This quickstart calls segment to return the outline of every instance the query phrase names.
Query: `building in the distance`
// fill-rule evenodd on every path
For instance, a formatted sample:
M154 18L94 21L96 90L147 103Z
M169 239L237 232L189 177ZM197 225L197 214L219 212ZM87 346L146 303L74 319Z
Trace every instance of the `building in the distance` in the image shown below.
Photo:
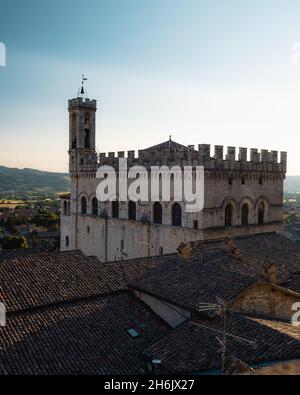
M71 180L71 195L62 197L61 236L61 251L79 249L88 255L95 255L103 261L111 261L139 257L173 253L181 242L253 234L271 231L281 232L283 215L283 182L285 177L287 161L287 152L281 152L278 159L278 151L273 151L241 148L228 147L225 156L223 146L215 146L213 154L210 145L186 146L176 143L171 139L161 144L138 151L138 155L133 151L104 154L97 154L95 142L97 102L83 97L77 97L69 101L69 168ZM128 158L127 167L144 166L150 171L150 166L191 166L195 170L196 166L204 166L204 209L200 212L186 212L186 201L175 202L171 193L170 201L126 201L98 202L95 192L100 181L96 176L97 168L102 165L108 165L114 168L118 177L119 158ZM172 187L176 181L176 175L169 173L169 180Z

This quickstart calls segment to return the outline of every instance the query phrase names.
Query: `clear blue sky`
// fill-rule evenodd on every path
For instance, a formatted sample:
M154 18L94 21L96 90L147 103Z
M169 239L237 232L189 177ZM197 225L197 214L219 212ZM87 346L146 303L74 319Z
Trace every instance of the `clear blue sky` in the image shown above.
M0 164L19 167L28 167L59 171L67 171L68 128L67 99L76 96L82 73L88 75L88 95L100 101L97 117L97 147L100 152L137 149L164 141L172 134L173 139L184 144L208 143L285 150L289 151L289 174L300 174L300 115L300 67L292 64L292 45L300 41L300 0L104 0L0 0L0 42L5 43L7 51L7 67L0 67Z

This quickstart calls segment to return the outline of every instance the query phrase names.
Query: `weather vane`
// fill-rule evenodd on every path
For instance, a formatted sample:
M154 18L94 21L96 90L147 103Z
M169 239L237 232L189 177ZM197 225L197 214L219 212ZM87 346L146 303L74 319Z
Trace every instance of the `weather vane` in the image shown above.
M78 95L78 97L80 93L80 95L84 95L86 93L85 90L84 85L85 81L89 80L84 76L86 75L82 74L82 80L81 89L79 90Z

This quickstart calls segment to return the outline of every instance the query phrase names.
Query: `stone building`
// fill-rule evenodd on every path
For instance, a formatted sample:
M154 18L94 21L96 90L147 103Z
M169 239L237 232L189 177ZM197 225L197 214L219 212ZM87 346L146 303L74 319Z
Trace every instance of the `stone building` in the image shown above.
M171 140L139 151L137 156L134 151L124 152L97 153L95 143L97 102L83 97L69 99L69 168L71 180L71 195L62 197L61 236L61 251L80 249L86 254L97 256L102 262L173 253L181 242L254 234L271 231L281 232L283 212L283 181L285 177L287 162L287 154L281 151L279 159L277 151L272 151L242 148L227 147L225 155L223 146L215 146L213 153L210 145L206 144L184 146ZM128 169L134 166L144 166L150 172L152 166L181 166L192 166L194 177L197 165L204 168L204 209L199 212L187 212L184 198L180 202L174 201L174 193L171 192L170 201L163 201L159 198L155 201L120 201L99 202L95 194L100 181L96 176L97 168L103 165L110 166L116 170L117 181L119 177L119 158L127 158ZM176 184L176 172L167 176L173 192ZM130 179L129 184L135 180Z

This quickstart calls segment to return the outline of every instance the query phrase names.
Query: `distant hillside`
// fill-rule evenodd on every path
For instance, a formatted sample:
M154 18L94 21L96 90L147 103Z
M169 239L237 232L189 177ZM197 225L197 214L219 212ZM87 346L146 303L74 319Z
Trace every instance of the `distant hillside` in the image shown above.
M23 169L11 168L0 166L0 192L7 192L11 191L20 192L57 192L62 192L69 191L70 185L69 175L66 173L56 173L36 170L27 168Z
M294 193L299 192L300 194L300 176L287 176L287 177L284 183L284 191L287 193Z

